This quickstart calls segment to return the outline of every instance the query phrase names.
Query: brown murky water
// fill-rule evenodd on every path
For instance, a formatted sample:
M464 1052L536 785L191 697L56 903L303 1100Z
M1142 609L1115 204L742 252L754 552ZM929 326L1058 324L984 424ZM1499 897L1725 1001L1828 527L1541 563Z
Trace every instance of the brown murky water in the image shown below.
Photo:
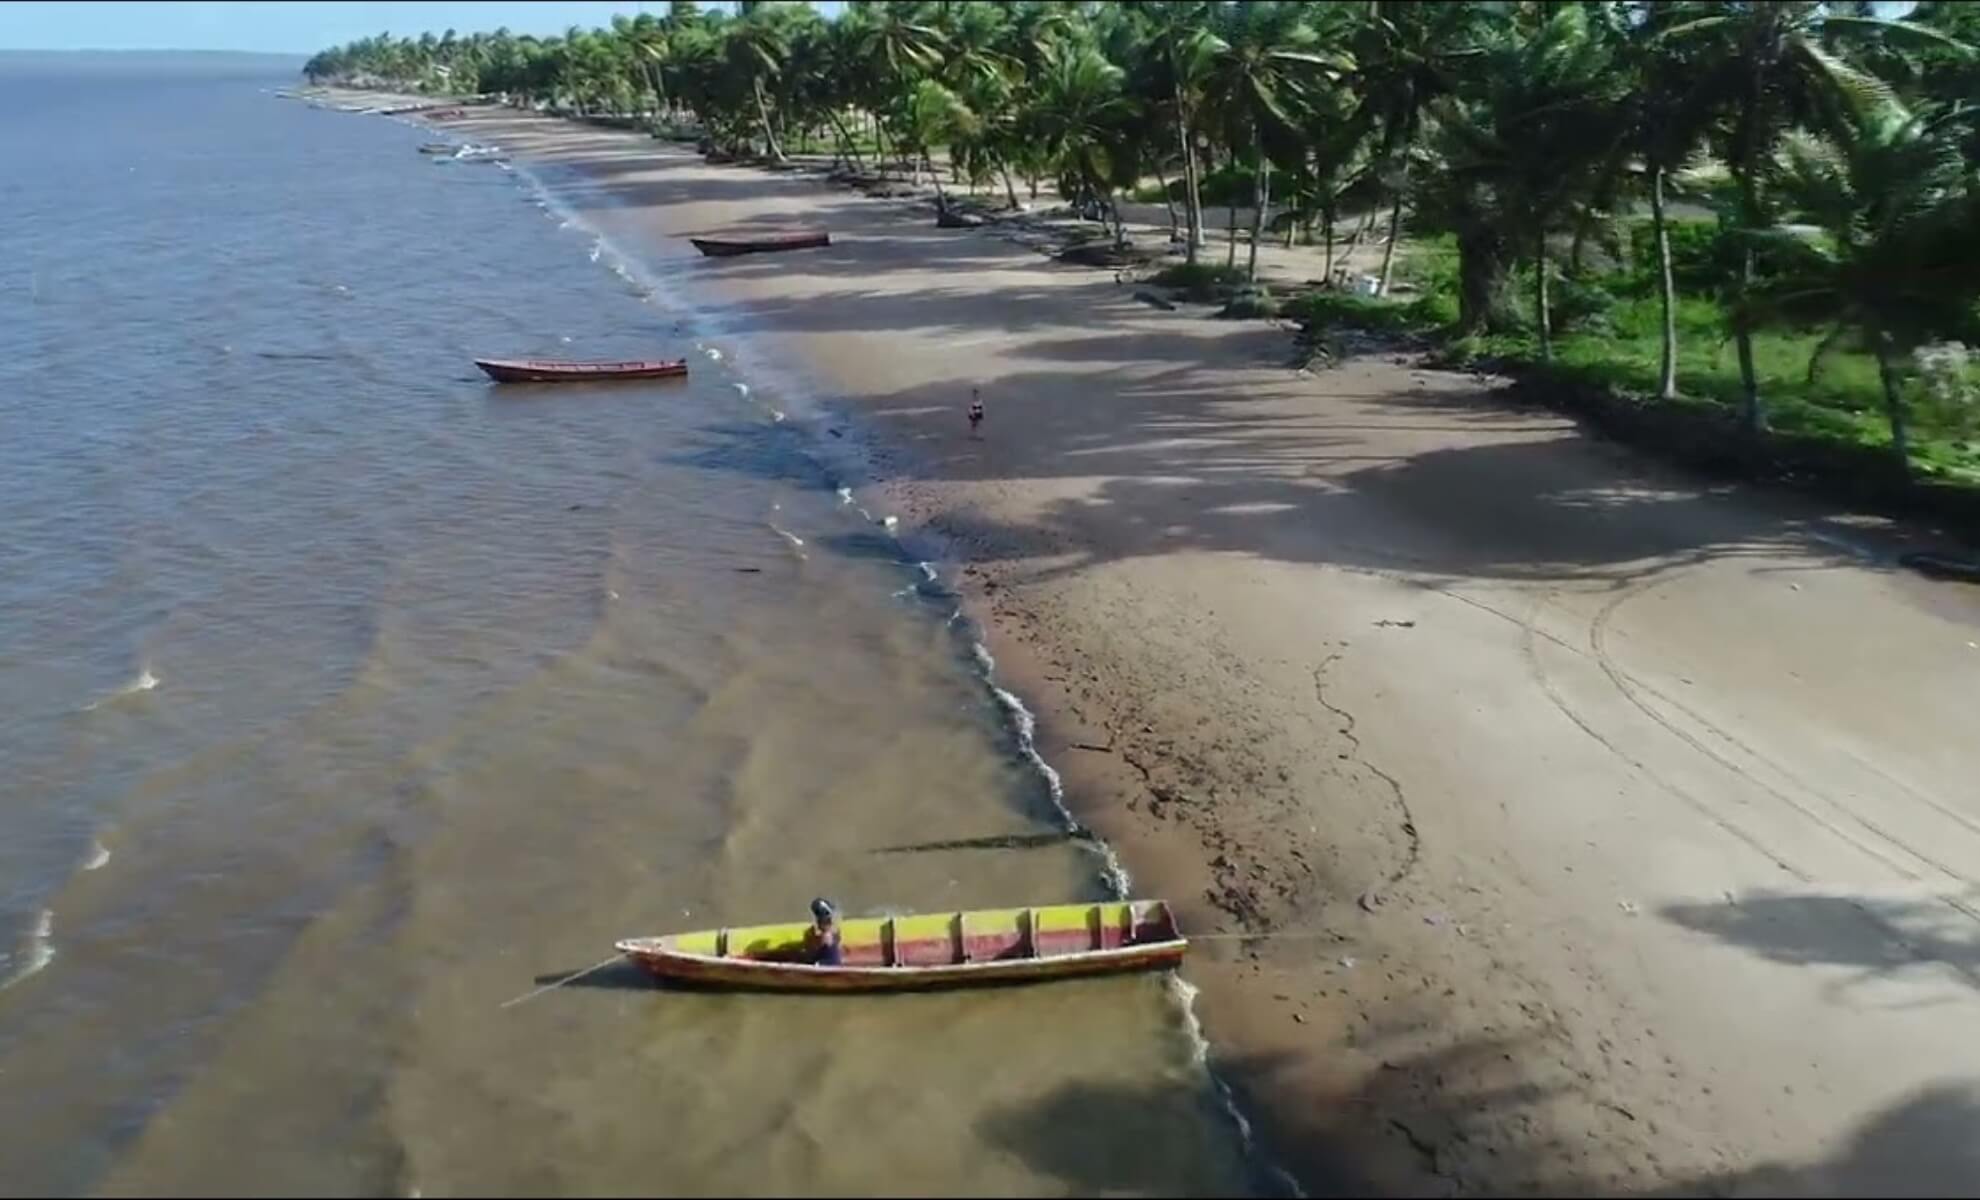
M607 955L616 936L797 916L821 892L853 914L1100 897L1103 864L1086 844L1053 838L1062 818L979 671L943 586L840 488L855 476L794 419L803 398L733 373L685 295L662 296L498 165L419 158L419 131L375 117L315 111L266 95L285 80L102 74L85 80L16 68L0 78L0 160L13 164L0 231L0 764L0 1192L555 1193L1234 1193L1260 1186L1168 982L1152 975L998 991L868 999L662 993L614 968L511 1008L502 1003ZM492 387L468 365L474 355L634 356L660 346L697 356L689 383L559 390ZM924 845L1009 836L1019 848Z

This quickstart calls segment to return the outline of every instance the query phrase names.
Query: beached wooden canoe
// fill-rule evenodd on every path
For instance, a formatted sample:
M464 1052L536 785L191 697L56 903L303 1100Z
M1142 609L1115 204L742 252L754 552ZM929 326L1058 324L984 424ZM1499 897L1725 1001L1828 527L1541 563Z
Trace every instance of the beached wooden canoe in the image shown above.
M686 376L688 369L686 359L671 360L594 361L580 362L554 360L475 360L477 366L498 382L549 382L652 379Z
M619 941L618 950L651 974L669 981L794 991L855 991L910 990L998 982L1030 981L1168 967L1181 961L1187 946L1165 901L1147 900L841 920L843 964L827 967L806 961L806 922L734 928Z
M703 255L713 257L725 257L756 253L823 247L830 245L830 234L822 229L784 233L690 237L690 240Z

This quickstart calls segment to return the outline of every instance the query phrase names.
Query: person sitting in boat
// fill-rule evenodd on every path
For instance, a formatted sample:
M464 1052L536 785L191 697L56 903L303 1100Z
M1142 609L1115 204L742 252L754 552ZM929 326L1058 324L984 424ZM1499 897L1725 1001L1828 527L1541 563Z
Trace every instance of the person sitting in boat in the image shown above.
M805 935L805 946L812 963L821 966L839 966L843 960L841 932L836 920L836 913L830 902L819 897L810 904L814 920Z

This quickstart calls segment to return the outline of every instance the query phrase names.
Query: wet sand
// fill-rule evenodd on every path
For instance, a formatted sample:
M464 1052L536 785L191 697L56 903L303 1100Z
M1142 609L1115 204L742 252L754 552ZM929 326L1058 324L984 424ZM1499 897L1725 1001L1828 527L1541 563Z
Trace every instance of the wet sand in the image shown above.
M451 125L544 171L567 203L623 246L672 256L685 232L728 226L829 225L830 249L707 263L701 276L765 366L785 362L829 383L842 434L871 436L890 507L958 564L1004 678L1041 713L1041 741L1078 815L1118 846L1142 893L1173 896L1192 931L1273 936L1202 941L1187 967L1218 1064L1265 1139L1310 1190L1461 1191L1969 1192L1980 1185L1980 921L1980 750L1970 704L1980 665L1980 605L1968 589L1907 576L1892 558L1920 535L1797 498L1702 483L1495 397L1493 381L1376 354L1308 375L1290 369L1284 329L1149 308L1109 273L1059 265L991 230L937 230L926 212L787 174L716 165L633 136L502 112ZM989 408L981 439L970 439L962 413L975 385Z

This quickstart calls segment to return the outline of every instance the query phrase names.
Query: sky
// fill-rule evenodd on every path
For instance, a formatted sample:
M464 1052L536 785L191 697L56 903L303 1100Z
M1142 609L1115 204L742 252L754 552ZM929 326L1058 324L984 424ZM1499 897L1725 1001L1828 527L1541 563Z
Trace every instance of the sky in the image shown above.
M99 0L95 2L41 2L15 0L0 3L0 50L228 50L305 54L383 31L408 37L453 28L462 33L491 30L505 24L513 33L556 34L573 24L585 27L606 26L615 13L635 14L644 9L664 14L665 1L551 0L306 0L226 2ZM1887 2L1878 5L1890 17L1910 9L1911 1ZM823 11L835 10L838 4L816 4ZM729 7L717 1L703 7Z
M0 50L225 50L305 54L384 31L407 37L451 27L463 34L506 26L514 33L556 34L573 24L585 27L606 26L615 12L633 15L644 9L660 15L668 9L664 0L612 2L605 0L382 0L258 2L200 2L109 0L94 2L15 2L0 3ZM727 7L718 3L704 3L704 8Z

